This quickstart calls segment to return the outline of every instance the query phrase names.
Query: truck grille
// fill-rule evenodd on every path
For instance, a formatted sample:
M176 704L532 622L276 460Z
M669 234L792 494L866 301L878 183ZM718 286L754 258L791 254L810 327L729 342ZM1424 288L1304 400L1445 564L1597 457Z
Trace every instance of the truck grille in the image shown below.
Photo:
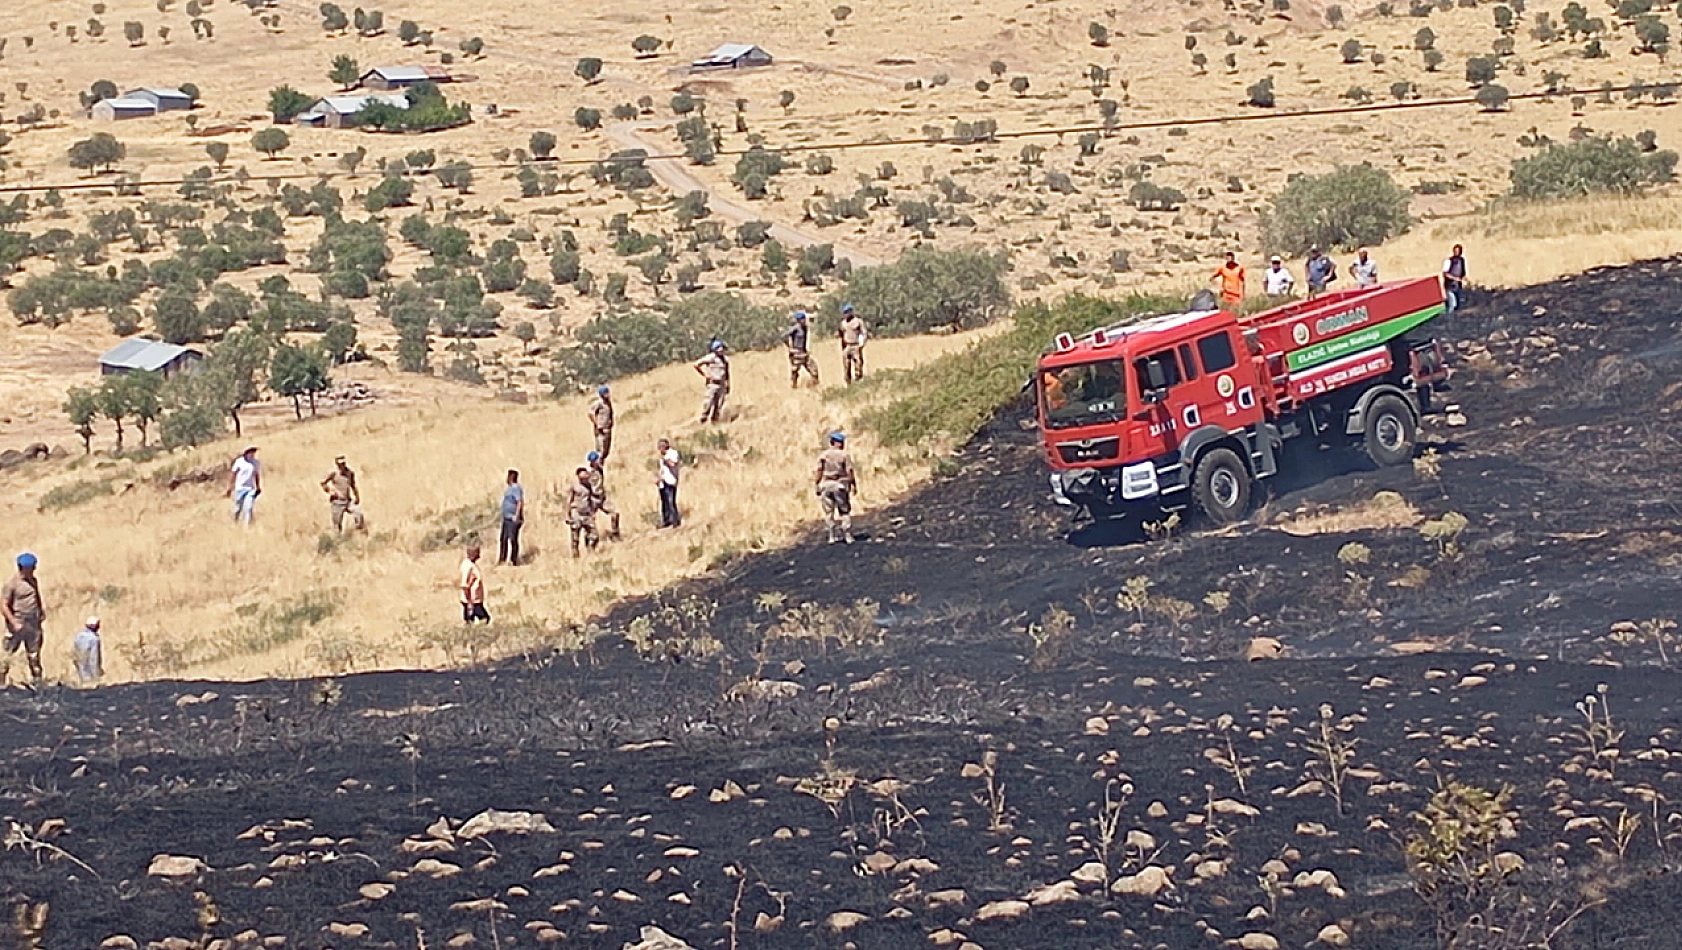
M1066 463L1085 463L1117 459L1120 453L1120 439L1115 437L1059 443L1057 448L1062 461Z

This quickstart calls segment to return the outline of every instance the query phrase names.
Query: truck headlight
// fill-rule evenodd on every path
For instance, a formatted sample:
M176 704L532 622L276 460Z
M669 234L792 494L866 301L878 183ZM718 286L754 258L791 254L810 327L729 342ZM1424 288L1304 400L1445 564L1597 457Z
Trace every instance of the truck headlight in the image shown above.
M1123 467L1121 475L1121 494L1123 499L1129 501L1155 496L1159 491L1155 466L1153 462L1144 462Z

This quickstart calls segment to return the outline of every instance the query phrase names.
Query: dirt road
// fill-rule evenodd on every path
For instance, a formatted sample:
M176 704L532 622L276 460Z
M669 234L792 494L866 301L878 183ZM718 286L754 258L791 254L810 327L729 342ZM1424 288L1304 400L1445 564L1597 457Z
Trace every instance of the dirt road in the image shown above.
M699 190L708 195L708 205L713 214L737 224L760 220L771 221L770 235L786 247L795 248L821 244L833 244L836 260L846 259L855 267L879 266L883 262L880 258L860 249L838 242L827 236L774 220L763 206L752 206L716 189L691 172L683 159L657 158L646 163L657 180L676 197ZM642 149L652 155L669 152L672 146L649 136L655 123L639 122L624 122L607 127L606 134L619 148Z

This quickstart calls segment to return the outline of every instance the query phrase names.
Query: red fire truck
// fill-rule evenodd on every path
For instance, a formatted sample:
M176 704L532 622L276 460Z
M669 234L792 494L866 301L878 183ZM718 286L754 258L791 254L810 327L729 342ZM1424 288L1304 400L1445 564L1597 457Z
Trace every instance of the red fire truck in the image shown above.
M1216 525L1236 522L1248 515L1255 483L1278 473L1287 460L1286 443L1307 447L1360 447L1377 466L1397 465L1411 460L1422 410L1429 407L1431 392L1449 378L1442 345L1413 333L1445 311L1441 281L1434 277L1335 292L1242 317L1215 308L1164 315L1101 329L1078 339L1063 333L1039 362L1034 381L1040 427L1054 498L1102 520L1190 508Z

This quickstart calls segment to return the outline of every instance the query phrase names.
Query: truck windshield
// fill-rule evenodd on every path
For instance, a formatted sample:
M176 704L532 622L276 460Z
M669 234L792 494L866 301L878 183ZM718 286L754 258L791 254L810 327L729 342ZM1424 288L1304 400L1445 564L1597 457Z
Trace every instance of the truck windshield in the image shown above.
M1118 359L1042 370L1039 376L1039 387L1044 417L1049 428L1064 428L1118 421L1126 412L1125 377L1123 364Z

